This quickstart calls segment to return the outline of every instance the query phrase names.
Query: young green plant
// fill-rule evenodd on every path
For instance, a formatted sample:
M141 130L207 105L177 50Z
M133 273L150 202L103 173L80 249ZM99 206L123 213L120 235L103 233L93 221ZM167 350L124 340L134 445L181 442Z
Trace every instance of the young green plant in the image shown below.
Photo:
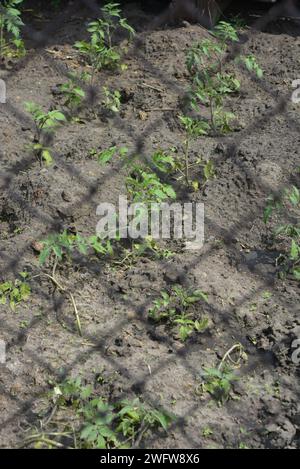
M91 81L93 83L94 78L96 71L105 68L111 69L124 68L121 62L123 51L121 47L113 44L113 36L117 29L124 29L129 35L130 40L134 37L135 33L134 29L129 25L126 19L121 16L121 10L118 3L107 3L101 10L102 14L102 18L88 24L88 31L90 34L90 41L79 41L75 43L75 46L87 59L92 68Z
M158 151L153 154L150 159L151 169L147 164L137 164L134 158L128 157L128 148L113 146L100 152L92 150L91 154L97 157L101 165L108 164L113 158L117 157L121 158L128 171L125 181L128 195L132 204L141 204L135 213L135 221L149 215L151 211L151 204L155 204L158 208L161 203L169 199L173 200L176 199L176 193L172 186L159 177L159 173L166 174L175 166L175 161L173 156L163 151ZM125 249L125 255L119 264L124 265L135 261L137 257L147 252L160 258L169 258L172 254L169 250L161 248L151 237L147 236L141 243L133 243L131 250Z
M43 265L49 259L53 261L52 270L52 274L43 273L43 275L50 279L55 286L57 288L63 293L69 296L73 307L78 331L81 336L82 334L82 328L78 310L73 293L61 284L56 275L56 270L59 263L66 259L70 259L72 253L75 251L87 256L90 249L97 254L105 255L113 253L110 240L105 242L96 236L84 237L78 234L74 235L68 233L66 230L61 233L53 233L41 242L42 248L39 257L40 264Z
M62 429L58 427L56 431L48 432L43 427L43 432L33 434L26 438L25 443L37 447L59 447L59 438L63 436L69 443L69 447L84 449L118 449L133 448L141 442L145 437L158 429L163 429L166 433L170 424L176 417L163 410L145 404L138 398L117 401L112 403L97 394L91 385L83 385L80 378L75 378L56 385L49 396L60 418L57 424L59 426L59 421L63 422ZM72 429L66 422L70 415L72 416Z
M120 112L121 106L121 95L120 91L116 90L112 91L108 88L106 87L102 87L104 96L103 105L105 109L110 111L115 114Z
M207 294L201 290L189 291L178 285L172 288L170 292L162 291L161 293L161 297L155 300L152 307L148 312L149 318L156 322L166 321L171 327L177 326L178 330L178 334L181 341L185 341L193 332L203 332L208 326L209 322L207 318L195 319L196 312L195 305L199 304L200 301L208 302Z
M264 221L267 226L275 214L281 218L282 222L278 224L272 234L273 240L281 246L282 253L277 260L277 264L283 264L283 270L280 275L284 277L287 273L291 273L296 280L300 281L300 225L299 221L300 211L300 192L298 187L293 186L290 188L285 190L279 197L271 196L268 198L266 207L264 213Z
M15 311L17 306L22 302L27 300L31 294L31 290L30 286L27 281L28 276L28 272L20 272L20 278L13 281L8 280L0 284L0 304L4 305L8 302L12 310Z
M215 39L205 39L199 43L192 46L187 52L186 63L187 68L192 80L192 84L188 94L191 110L201 115L202 106L208 107L210 112L210 125L211 129L215 135L218 133L224 134L232 130L230 123L235 117L233 113L224 110L224 100L228 94L239 92L240 87L240 83L235 74L224 72L224 60L228 44L239 40L238 34L234 26L223 21L218 24L213 32ZM253 55L243 56L239 55L236 60L236 63L242 63L250 71L254 72L258 78L262 78L263 72Z
M199 120L191 117L185 116L179 116L180 121L184 128L186 135L185 139L183 143L184 151L184 167L185 181L187 186L193 184L190 179L190 167L191 163L190 158L190 149L191 141L201 136L206 135L209 128L208 123L203 120Z
M237 367L239 367L242 360L247 361L247 355L244 350L244 347L240 343L236 343L225 353L217 368L211 368L205 367L201 373L201 377L205 380L202 384L202 388L204 392L208 392L218 403L219 405L223 405L230 397L232 389L232 383L238 379L237 373L234 373L233 367L228 365L228 360ZM233 353L238 353L238 358L235 362L231 357Z
M43 137L52 134L56 129L61 124L66 121L66 117L61 111L55 110L44 112L40 106L35 103L31 102L25 102L25 108L31 115L34 121L36 129L35 143L30 146L34 151L38 158L40 162L44 161L46 165L50 165L53 160L51 152L51 149L44 145L43 141Z
M23 41L21 38L21 28L24 24L21 18L21 11L17 8L24 0L3 0L0 6L0 59L3 59L5 57L22 57L25 53L25 49Z
M85 92L75 80L75 78L71 78L68 82L65 83L60 86L60 90L63 95L65 99L64 104L66 106L73 112L80 106L85 98L86 94Z

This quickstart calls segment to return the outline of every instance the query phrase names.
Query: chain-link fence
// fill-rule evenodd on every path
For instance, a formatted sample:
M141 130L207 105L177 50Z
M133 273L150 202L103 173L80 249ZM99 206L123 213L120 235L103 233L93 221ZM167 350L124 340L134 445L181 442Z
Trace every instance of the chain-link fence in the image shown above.
M19 398L20 392L9 392L5 384L6 376L4 354L8 360L12 351L23 346L41 323L46 327L47 321L56 318L68 332L64 340L71 340L72 334L76 339L76 348L81 340L84 346L71 360L64 356L63 370L47 361L47 352L24 349L22 358L38 365L40 369L45 370L53 383L59 383L70 377L75 368L86 370L87 364L93 356L104 358L110 369L122 376L122 389L118 391L117 401L134 393L147 404L157 408L157 398L148 385L170 367L177 362L193 380L199 373L199 368L188 358L199 351L198 334L194 334L180 347L175 346L173 337L160 332L148 319L147 314L153 302L153 294L138 302L127 294L117 306L132 313L121 320L119 316L110 328L87 327L89 320L85 315L83 322L82 339L74 327L73 308L80 315L80 291L82 287L82 279L67 282L72 286L65 288L55 281L64 283L60 274L57 278L42 266L42 275L36 266L31 266L30 283L35 300L35 306L43 305L43 314L35 315L17 333L3 314L1 321L1 339L9 338L8 343L0 342L0 363L4 378L1 383L1 391L4 402L14 403L1 424L3 439L7 429L17 422L28 422L32 425L38 425L34 408L37 400L50 390L48 385L36 383L27 399ZM32 129L32 122L28 114L10 100L10 84L13 79L15 84L36 57L40 57L48 68L64 79L69 79L72 67L68 66L66 58L55 50L56 34L69 19L81 18L82 8L88 9L90 17L99 18L100 4L94 0L76 0L61 8L55 17L39 30L25 23L24 34L30 42L30 50L9 70L2 71L1 78L6 85L7 99L1 106L1 114L20 128ZM245 161L237 156L243 142L250 137L254 137L274 119L284 119L296 134L299 130L299 122L290 114L291 92L281 94L264 76L260 78L242 65L235 65L241 75L252 81L275 105L270 106L261 118L251 119L240 132L214 138L220 149L219 162L230 161L233 167L255 182L256 191L268 195L275 190L250 169ZM1 149L1 160L6 162L1 177L1 193L9 195L11 203L19 207L23 215L27 213L30 220L37 220L41 231L35 233L34 240L45 239L45 233L59 233L73 224L68 217L53 217L32 201L30 197L26 200L13 190L16 177L29 171L37 164L33 151L27 151L15 162L7 163L4 144ZM69 119L55 132L46 135L42 146L50 148L54 163L64 172L65 177L81 187L81 198L69 204L68 213L73 213L81 207L95 204L95 199L101 199L101 186L114 180L116 174L121 174L127 160L122 160L96 178L94 184L81 166L62 158L55 146L73 122L71 113ZM166 352L162 359L158 357L139 374L132 372L115 353L106 353L112 338L118 338L129 324L133 324ZM130 143L130 158L151 168L161 178L166 178L152 163L148 155L148 143L152 134L159 129L167 115L174 115L174 109L158 112L158 117L139 132L119 114L107 118L104 124L125 136ZM282 16L295 18L300 16L297 2L286 0L272 5L267 13L257 18L252 27L244 32L239 42L233 44L226 53L225 64L233 64L254 37ZM166 74L152 63L147 53L147 37L152 34L151 25L145 24L142 33L137 34L125 58L125 62L133 58L145 67L149 74L158 82L180 96L185 94L179 81ZM248 212L231 225L230 230L216 224L213 219L206 218L205 222L209 229L218 233L225 243L227 252L236 258L236 246L231 240L239 238L245 224L262 218L262 208L258 207L252 212L250 221ZM16 257L1 250L2 278L16 278L21 270L28 266L28 252L32 252L32 238L20 237ZM209 315L222 321L223 325L229 324L233 316L233 310L241 307L273 286L274 279L262 274L257 288L239 299L233 308L228 308L226 318L223 310L209 302L205 308ZM187 422L204 404L200 398L198 404L186 407L171 425L168 431L180 434L181 441L189 447L198 447L199 440L185 429ZM173 283L181 283L189 289L190 272L213 255L215 244L192 254L187 253L189 261L181 270L177 268ZM85 92L85 100L73 113L75 118L79 113L95 109L103 99L103 87L98 85L96 79L91 86L77 77L76 82ZM74 261L77 271L82 269L96 281L104 272L107 264L86 261L86 256L77 254ZM253 348L253 361L245 366L245 374L253 372L265 364L266 356ZM170 264L168 259L155 260L157 271L170 272ZM248 348L248 340L241 331L235 330L234 342ZM155 447L165 432L161 431L147 438L147 445ZM101 295L112 296L111 283L102 284ZM279 291L272 290L278 305L287 307ZM213 342L209 333L200 344L204 348ZM180 188L180 198L182 202L188 199L184 189ZM73 139L71 146L75 150L81 135ZM296 312L296 305L290 303L289 310ZM235 410L229 407L228 411L235 418ZM102 297L98 304L101 309L103 305ZM174 186L177 192L179 184L175 181ZM141 445L138 438L134 446ZM279 194L283 187L276 187ZM72 311L66 317L65 310ZM172 352L167 359L168 350Z

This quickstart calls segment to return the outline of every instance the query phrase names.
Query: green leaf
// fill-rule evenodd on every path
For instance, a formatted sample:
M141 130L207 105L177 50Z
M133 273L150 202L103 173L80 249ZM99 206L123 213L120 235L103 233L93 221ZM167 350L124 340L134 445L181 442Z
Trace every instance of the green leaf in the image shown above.
M66 119L65 115L59 111L55 111L57 110L50 112L49 115L54 119L60 121L65 121Z
M265 224L267 224L273 212L274 208L274 206L270 204L264 209L263 220Z
M85 400L90 397L92 393L92 389L91 386L87 386L83 388L81 392L81 397L84 401Z
M108 427L104 426L99 428L99 434L106 438L110 438L108 439L113 440L115 439L115 436L114 432Z
M295 278L295 279L300 281L300 267L297 267L292 270L293 275Z
M5 305L7 301L6 297L3 295L4 296L0 296L0 304Z
M167 431L170 421L170 417L156 410L153 410L151 413L160 424L165 431Z
M208 326L209 324L209 320L206 318L205 318L200 321L196 320L194 323L194 327L197 332L201 332L205 330Z
M52 155L51 154L49 150L47 149L43 149L41 155L42 159L45 161L46 165L51 165L53 161Z
M108 149L101 151L98 155L98 162L102 164L104 164L108 163L112 159L115 154L117 150L117 147L115 146Z
M300 193L297 187L293 186L291 191L289 195L289 199L291 203L295 206L299 205L300 203Z
M96 441L99 436L96 425L91 424L93 425L88 425L88 426L84 428L80 435L80 438L88 442L90 442L92 443Z
M184 342L189 336L191 334L192 330L190 327L185 326L181 326L179 330L179 335L180 339Z
M47 259L50 255L51 251L51 248L49 247L45 248L41 251L41 252L39 256L39 261L41 265L45 263Z
M290 259L294 261L298 260L300 251L300 248L294 239L293 239L291 243L290 254Z
M208 302L208 294L204 292L201 290L195 290L192 297L194 297L198 300L200 299L206 302Z
M24 272L26 271L22 272L19 272L19 275L24 279L28 278L28 274L29 276L28 272Z
M205 366L203 375L206 377L215 377L222 378L223 376L222 372L219 369L215 368L206 368Z
M171 198L174 199L176 199L177 195L176 197L176 192L174 190L171 186L166 186L165 189L166 194Z
M61 247L58 245L54 245L53 248L53 250L55 254L58 258L59 259L61 260L62 258L63 253Z

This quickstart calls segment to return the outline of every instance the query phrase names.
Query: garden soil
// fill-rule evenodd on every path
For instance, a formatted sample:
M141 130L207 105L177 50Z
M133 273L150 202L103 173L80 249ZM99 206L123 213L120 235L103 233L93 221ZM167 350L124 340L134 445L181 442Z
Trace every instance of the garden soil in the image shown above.
M202 27L185 23L151 30L152 14L131 3L124 12L138 32L135 45L130 46L124 61L128 68L121 73L99 72L94 80L98 90L104 85L121 91L121 113L115 117L105 114L99 104L82 109L80 118L59 128L50 143L56 161L48 167L39 163L29 149L35 135L32 119L24 109L24 101L36 101L46 110L64 108L59 86L67 81L66 72L89 70L72 44L86 37L86 26L92 15L89 11L73 9L72 2L63 16L47 11L40 15L27 11L25 16L27 56L18 62L8 62L0 72L7 84L7 103L0 105L1 141L0 246L1 280L14 279L22 270L30 273L32 294L13 311L6 304L0 307L0 338L6 342L7 361L0 365L0 447L19 447L34 428L38 430L49 414L51 389L63 379L80 376L84 383L93 383L97 394L112 400L139 397L146 403L160 407L178 416L169 431L147 434L139 446L150 448L300 448L300 405L299 366L292 359L292 342L300 337L299 284L289 276L280 280L276 263L279 254L262 219L267 197L287 186L299 184L300 108L290 100L293 80L299 78L300 37L294 24L287 20L276 20L262 32L250 29L256 15L245 17L242 52L254 55L265 71L261 83L230 59L228 68L236 73L241 83L241 91L227 100L227 108L237 116L233 131L222 137L205 136L192 143L193 161L213 161L216 175L204 185L200 163L194 165L193 178L199 182L199 191L186 190L184 181L168 176L182 202L197 202L205 204L205 242L202 250L190 251L179 241L163 241L163 247L173 252L172 257L159 259L147 254L127 261L93 258L87 262L81 257L58 267L56 274L62 284L74 294L84 334L78 335L70 297L58 290L41 272L38 259L38 243L52 231L66 230L83 235L94 234L98 218L96 208L102 202L117 203L119 195L125 193L125 178L128 171L118 157L102 167L92 153L114 146L126 146L137 159L150 159L155 151L176 148L181 155L184 136L179 120L189 80L185 64L185 54L191 44L210 35ZM209 301L199 305L199 317L207 317L210 323L204 332L193 334L184 344L179 340L175 330L164 324L153 324L148 319L148 310L162 291L179 284L185 288L204 290ZM244 352L240 358L234 353L229 361L237 376L228 400L220 406L203 388L203 368L218 366L226 353L234 344L242 344ZM40 39L31 35L30 29L40 32ZM48 424L54 429L58 414ZM45 44L41 32L49 33Z

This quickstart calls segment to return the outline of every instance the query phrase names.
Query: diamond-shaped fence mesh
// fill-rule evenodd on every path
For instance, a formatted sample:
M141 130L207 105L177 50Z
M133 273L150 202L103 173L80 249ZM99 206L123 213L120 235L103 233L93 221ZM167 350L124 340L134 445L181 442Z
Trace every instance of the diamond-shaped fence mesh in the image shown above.
M28 237L17 231L17 221L1 247L1 280L15 279L22 270L28 270L32 292L29 302L32 314L26 314L23 322L20 313L22 305L14 313L7 306L1 306L0 363L2 377L0 381L3 410L1 410L1 445L14 444L14 433L18 433L17 440L28 434L28 429L37 428L47 434L46 418L38 420L38 403L55 384L81 374L85 379L104 366L113 378L113 383L106 383L106 390L111 389L111 402L138 395L146 405L174 412L177 417L168 430L167 443L175 447L200 447L198 435L188 430L191 419L199 430L206 414L212 412L209 404L197 394L197 377L200 379L201 353L213 349L222 335L221 348L227 343L227 351L233 344L240 343L247 350L251 349L251 361L243 366L242 375L251 376L277 367L273 362L275 356L255 347L254 338L247 337L235 313L250 304L255 305L261 295L272 288L273 300L278 308L287 308L292 318L298 312L293 295L288 305L280 287L274 288L275 276L263 271L250 271L237 246L240 236L245 239L245 227L262 219L262 207L259 203L242 212L229 225L217 223L211 212L206 213L205 226L210 233L216 233L216 239L222 240L224 253L221 261L230 268L230 262L237 263L237 276L228 285L236 282L239 275L242 282L250 282L233 304L228 301L224 307L209 301L204 310L215 323L216 335L210 330L201 336L195 332L183 345L148 320L147 313L159 291L154 295L150 284L165 278L167 285L180 283L186 288L194 288L193 271L206 268L211 258L211 270L216 262L217 243L208 241L200 251L175 253L171 259L150 259L159 275L149 273L147 259L142 258L128 269L135 274L139 294L131 293L123 282L127 275L125 267L108 261L91 260L79 253L65 272L57 267L57 285L46 266L40 267L33 257L33 241L36 244L50 233L62 232L65 228L74 232L77 214L81 228L89 223L89 213L95 212L96 203L112 201L107 188L120 184L120 188L111 187L112 197L121 190L126 159L102 168L97 175L92 170L87 171L83 161L76 161L72 154L82 148L82 134L87 131L86 143L96 134L107 139L98 145L103 149L124 142L130 150L130 156L137 164L150 165L159 177L165 177L150 164L149 147L166 121L176 130L179 109L161 100L162 89L167 89L176 96L185 96L186 82L176 79L174 73L167 73L150 60L147 41L153 32L150 25L143 24L124 60L130 68L133 61L152 79L142 86L160 97L158 109L151 107L139 115L144 123L142 130L138 129L126 115L115 114L101 120L94 112L103 99L103 86L114 79L110 73L99 73L91 86L78 77L77 82L84 89L86 98L74 112L74 118L84 112L93 114L88 122L77 122L73 131L74 119L69 118L43 143L50 148L54 160L49 170L38 165L36 157L30 149L24 149L23 155L9 142L18 158L11 161L5 143L14 138L15 128L27 135L34 128L29 115L18 98L10 99L10 89L16 87L37 102L43 78L33 71L37 60L42 61L44 69L63 83L70 78L75 58L80 54L68 55L70 48L56 47L57 35L68 21L87 21L81 16L84 7L89 19L99 17L100 5L96 0L78 0L61 7L55 18L38 29L26 23L23 31L31 47L10 69L2 70L1 78L7 85L7 103L1 104L1 121L6 133L1 138L1 222L5 223L11 214L5 204L14 207L15 215L22 217L24 227L29 222L31 225ZM228 165L242 180L255 185L255 192L267 196L274 192L274 187L250 167L246 157L239 156L244 142L253 141L273 121L285 122L294 133L296 153L299 145L299 121L290 112L291 92L281 93L266 75L259 78L235 60L254 38L270 24L284 17L300 17L297 2L287 0L272 5L267 13L257 18L251 29L247 29L238 43L228 48L225 64L234 64L240 74L262 93L269 104L263 114L250 116L242 131L214 138L214 145L218 147L218 164ZM244 414L243 409L226 404L223 417L219 407L213 417L222 424L222 418L237 421L253 434L256 424L254 415ZM64 175L66 187L56 187L57 197L62 193L68 203L68 211L62 213L58 202L56 211L51 198L51 211L44 210L50 191L56 183L62 184ZM161 447L166 437L164 430L147 436L146 443L149 447ZM40 173L47 190L42 189L42 202L37 202L39 185L34 186L26 175L33 171L35 178ZM190 200L190 192L172 180L182 202ZM24 92L25 75L29 70L37 82ZM74 309L77 311L82 324L82 336L79 336L74 319ZM75 198L66 193L74 187L81 196ZM87 229L91 233L94 229L95 213ZM131 276L128 283L134 292L135 275ZM197 33L209 34L199 26L194 26ZM141 445L142 431L133 445ZM182 401L180 412L176 412L176 401ZM122 74L115 77L116 83L125 79ZM146 114L156 115L148 124ZM65 35L66 45L75 42ZM138 68L135 71L138 83L141 84ZM18 314L21 328L15 329ZM21 190L15 190L22 176ZM230 183L224 191L224 203L227 190L230 193ZM165 29L159 31L161 39L163 41ZM176 44L186 50L189 44ZM283 187L280 185L275 188L279 194ZM194 398L184 398L190 391ZM47 171L52 172L47 183ZM204 136L200 145L206 145ZM185 383L186 389L177 388ZM57 360L52 351L57 350ZM45 373L45 380L38 375ZM241 191L246 189L241 182Z

